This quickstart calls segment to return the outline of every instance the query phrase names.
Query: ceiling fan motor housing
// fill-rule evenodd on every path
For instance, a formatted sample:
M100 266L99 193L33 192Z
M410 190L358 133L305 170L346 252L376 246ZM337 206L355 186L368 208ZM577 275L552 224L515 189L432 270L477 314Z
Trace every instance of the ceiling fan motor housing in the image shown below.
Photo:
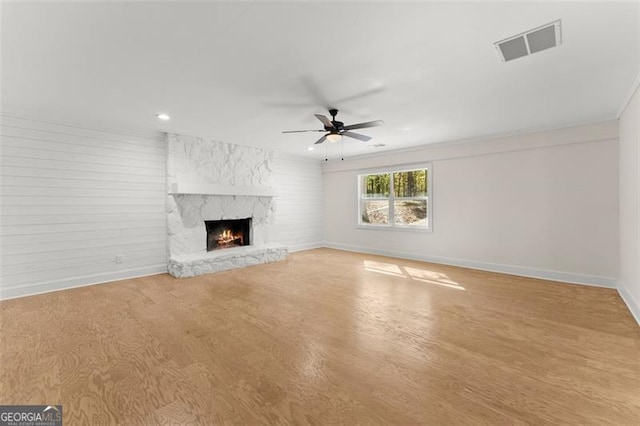
M333 128L332 128L328 126L324 126L325 130L334 133L338 130L338 132L342 130L344 126L344 122L336 121L336 116L338 112L338 109L330 109L329 112L332 117L332 119L331 123L333 124Z

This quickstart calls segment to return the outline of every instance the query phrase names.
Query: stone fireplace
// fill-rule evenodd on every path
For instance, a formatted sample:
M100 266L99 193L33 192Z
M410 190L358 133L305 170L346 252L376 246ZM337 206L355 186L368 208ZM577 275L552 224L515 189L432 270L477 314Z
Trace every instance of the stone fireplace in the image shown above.
M243 218L245 219L217 220L205 221L205 225L207 233L207 251L211 251L216 250L234 247L238 247L251 245L251 228L252 218Z
M168 133L167 183L168 187L167 209L169 253L168 270L175 277L186 277L285 259L287 255L287 247L273 241L273 225L276 208L275 197L270 185L273 154L256 148L246 147Z

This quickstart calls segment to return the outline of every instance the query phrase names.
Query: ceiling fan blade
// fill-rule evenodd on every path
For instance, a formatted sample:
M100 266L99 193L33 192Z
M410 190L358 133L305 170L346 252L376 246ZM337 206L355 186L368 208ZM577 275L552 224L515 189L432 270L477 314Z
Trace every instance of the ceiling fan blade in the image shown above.
M373 138L368 136L352 132L346 131L341 133L343 134L341 135L345 136L360 140L365 142L370 140Z
M323 143L326 139L326 135L323 135L320 139L315 142L314 144L319 144Z
M315 114L315 117L322 122L324 126L328 128L335 129L334 125L333 124L326 116L318 114Z
M348 101L368 96L378 93L385 90L386 89L382 86L378 86L365 91L354 94L340 99L335 101L336 104L341 104Z
M318 83L310 76L307 75L302 77L301 81L313 99L315 104L319 105L328 110L332 108L331 102L324 96L323 91L320 87Z
M294 133L311 132L325 132L325 130L292 130L290 131L284 131L281 133Z
M344 130L349 130L365 128L373 127L382 126L384 125L384 121L380 120L376 120L374 121L366 122L344 126Z

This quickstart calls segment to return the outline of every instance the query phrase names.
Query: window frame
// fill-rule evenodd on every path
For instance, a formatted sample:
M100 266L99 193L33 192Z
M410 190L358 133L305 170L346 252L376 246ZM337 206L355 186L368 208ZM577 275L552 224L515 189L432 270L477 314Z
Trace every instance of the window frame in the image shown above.
M419 163L408 165L362 170L356 174L357 190L357 218L356 227L361 229L388 230L433 233L433 169L431 163ZM394 183L393 174L418 170L427 170L427 197L395 197ZM425 228L420 226L395 224L394 202L405 200L423 200L424 198L427 202L427 227ZM363 197L361 181L363 176L374 175L377 174L390 174L389 191L389 197ZM389 218L387 224L373 224L362 222L362 211L363 201L377 201L389 201Z

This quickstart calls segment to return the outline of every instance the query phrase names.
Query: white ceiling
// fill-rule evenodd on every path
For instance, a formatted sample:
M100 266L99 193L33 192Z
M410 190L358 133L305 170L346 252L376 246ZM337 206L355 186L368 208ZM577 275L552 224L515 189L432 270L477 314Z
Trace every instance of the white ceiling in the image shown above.
M81 122L170 131L322 158L327 145L330 157L352 155L499 134L554 128L615 118L638 72L638 6L637 2L473 3L339 3L317 2L275 3L2 3L2 108L65 117ZM347 124L382 118L386 126L358 131L374 137L368 144L346 138L343 145L326 143L311 153L307 150L321 133L281 134L282 129L321 129L313 113L323 113L322 98L341 110L338 118ZM562 46L506 63L501 63L492 43L561 18L563 41ZM169 112L173 120L161 124L153 115L158 112Z

